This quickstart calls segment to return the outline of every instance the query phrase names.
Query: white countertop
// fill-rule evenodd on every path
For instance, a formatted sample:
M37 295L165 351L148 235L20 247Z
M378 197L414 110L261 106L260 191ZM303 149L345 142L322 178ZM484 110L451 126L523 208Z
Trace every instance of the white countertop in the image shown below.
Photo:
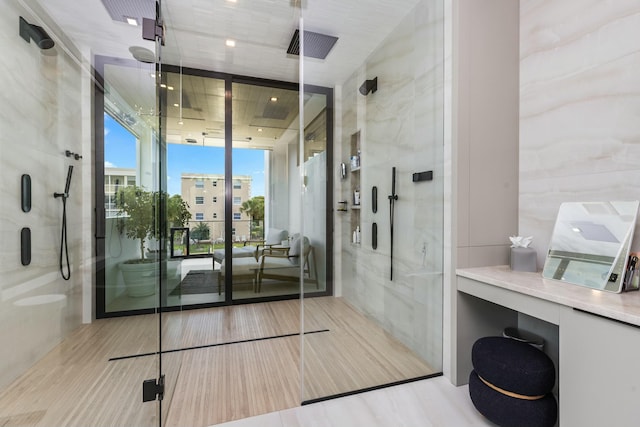
M566 306L582 310L635 325L640 327L640 292L636 291L618 294L586 288L581 286L550 279L543 279L541 272L533 273L511 271L509 266L499 266L456 269L457 275L488 284Z

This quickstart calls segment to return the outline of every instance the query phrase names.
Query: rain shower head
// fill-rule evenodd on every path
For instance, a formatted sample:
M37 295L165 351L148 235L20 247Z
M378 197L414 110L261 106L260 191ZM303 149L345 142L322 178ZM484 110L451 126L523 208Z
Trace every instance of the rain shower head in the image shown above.
M37 44L40 49L49 49L53 47L55 43L52 39L42 27L28 23L23 17L19 17L19 33L22 38L29 43L32 40Z

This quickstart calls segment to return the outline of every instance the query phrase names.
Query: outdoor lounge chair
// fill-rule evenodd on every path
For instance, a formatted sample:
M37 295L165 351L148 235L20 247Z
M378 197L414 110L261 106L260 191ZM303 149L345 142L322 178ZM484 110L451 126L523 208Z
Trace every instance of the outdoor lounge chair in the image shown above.
M256 261L264 249L275 245L279 245L288 238L288 232L285 230L270 228L267 233L267 237L265 241L258 241L256 245L247 244L253 242L249 241L245 241L243 247L232 247L232 255L234 258L253 257ZM214 250L213 257L214 262L221 264L225 257L225 248Z
M298 282L300 274L300 262L303 266L302 271L305 283L315 283L318 288L318 284L313 257L313 247L310 243L308 238L304 236L303 245L300 245L300 236L295 234L289 247L276 246L264 250L257 263L258 265L256 291L260 293L263 279L272 279L280 281L285 281Z

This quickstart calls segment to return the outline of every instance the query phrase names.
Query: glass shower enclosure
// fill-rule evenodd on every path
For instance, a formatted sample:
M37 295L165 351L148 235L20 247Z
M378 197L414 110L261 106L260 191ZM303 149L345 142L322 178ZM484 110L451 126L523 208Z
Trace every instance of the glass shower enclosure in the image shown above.
M443 1L423 1L368 5L366 17L352 23L353 38L335 43L362 43L369 53L356 63L350 58L342 58L346 69L338 81L335 103L335 167L328 171L334 182L335 202L333 206L336 290L332 299L303 298L305 330L325 328L331 332L304 335L302 371L303 380L302 401L308 403L348 394L440 375L442 371L443 240L444 206L444 136L443 101L444 88ZM308 43L301 43L310 52L303 60L304 84L322 82L328 71L326 65L314 55L319 47L318 20L327 13L353 17L354 13L346 3L327 5L309 2L303 10L301 24L308 28ZM304 229L312 229L317 223L306 209L301 214ZM308 206L312 187L302 187L303 206ZM314 175L314 166L309 162L302 171L305 177ZM305 133L299 143L303 148L309 139ZM340 50L335 48L329 55L340 55Z
M140 39L140 21L128 23L122 15L93 2L74 3L73 8L61 1L4 1L0 34L3 47L2 73L10 83L2 95L0 158L7 203L1 203L1 234L6 243L0 267L4 277L1 287L2 351L0 377L0 421L7 425L130 425L147 426L158 425L160 402L142 403L142 385L145 380L158 378L160 370L167 372L171 366L160 367L160 320L158 315L140 316L134 323L118 319L109 323L95 320L95 273L110 262L99 248L109 230L118 235L131 229L126 223L133 213L118 217L116 189L145 185L151 191L159 191L158 174L124 174L107 183L113 196L95 201L95 188L106 184L96 172L104 167L106 159L94 151L95 134L105 135L104 121L115 135L128 133L133 140L133 162L153 164L159 145L156 106L156 80L148 74L156 70L157 44ZM97 54L137 63L129 70L111 64L98 71ZM103 32L87 31L88 18L108 23L108 44ZM125 150L106 167L125 167L130 151ZM103 97L108 108L95 117L94 100ZM151 276L153 293L157 296L160 279L156 265ZM118 78L129 83L130 93L115 90ZM144 56L151 65L132 59L131 52ZM156 233L158 222L155 217L150 220L150 233ZM94 213L111 210L106 222ZM138 101L139 110L133 109L131 99ZM155 16L153 4L146 13ZM155 297L153 307L159 307L159 299Z
M136 13L111 10L109 0L80 2L7 0L1 19L0 38L5 48L1 69L11 82L2 93L0 149L6 203L0 204L2 248L1 328L0 421L10 425L209 425L441 374L442 366L444 152L443 0L287 2L254 1L187 3L171 0L146 3L145 17L162 18L165 42L144 40ZM210 277L205 290L187 291L187 277ZM142 403L142 389L146 379L151 401ZM234 257L252 246L250 257ZM164 400L153 400L163 384ZM219 169L199 170L199 162ZM330 46L323 57L315 49Z

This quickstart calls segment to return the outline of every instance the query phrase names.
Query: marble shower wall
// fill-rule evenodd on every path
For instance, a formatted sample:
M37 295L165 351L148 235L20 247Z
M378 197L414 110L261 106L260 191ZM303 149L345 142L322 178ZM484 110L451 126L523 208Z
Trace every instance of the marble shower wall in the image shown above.
M559 206L563 201L634 200L640 199L640 51L640 3L636 1L532 0L521 0L520 37L520 171L519 231L521 235L532 235L538 254L538 267L542 267ZM632 249L640 249L640 233L637 227Z
M437 370L442 366L443 177L443 5L437 0L420 2L356 72L341 87L341 130L341 161L349 164L351 135L360 131L361 155L360 187L362 198L359 224L351 223L351 214L338 214L341 248L341 283L343 297L359 309L376 320L388 331L418 353ZM391 169L397 167L396 192L399 196L395 209L394 232L394 278L390 281L390 220L388 196L391 192ZM378 91L365 97L357 91L363 80L378 77ZM412 173L433 170L434 179L430 182L412 183ZM342 182L337 200L352 200L349 178ZM371 188L378 187L378 211L373 213L371 207ZM371 228L374 221L378 228L378 245L375 251L371 244ZM351 235L357 224L361 229L361 245L351 244Z
M3 89L0 94L0 199L0 242L0 290L1 294L0 305L0 390L45 354L82 322L82 275L92 267L83 257L84 239L91 239L91 234L84 235L82 230L91 230L81 212L85 203L90 203L90 198L83 196L83 162L65 156L65 150L84 154L87 162L91 158L90 143L86 138L88 118L82 108L83 91L80 82L84 80L80 67L58 46L46 51L41 50L33 43L26 43L18 34L19 15L35 24L43 25L13 0L3 2L3 12L0 16L0 45L2 52L0 72L4 79ZM59 259L62 212L62 199L54 199L53 193L64 191L68 165L74 166L67 208L68 245L72 274L70 281L63 280L59 272ZM27 266L21 265L20 246L20 231L24 226L31 229L32 244L31 263ZM32 210L26 213L20 208L21 178L22 174L30 174L32 184Z

